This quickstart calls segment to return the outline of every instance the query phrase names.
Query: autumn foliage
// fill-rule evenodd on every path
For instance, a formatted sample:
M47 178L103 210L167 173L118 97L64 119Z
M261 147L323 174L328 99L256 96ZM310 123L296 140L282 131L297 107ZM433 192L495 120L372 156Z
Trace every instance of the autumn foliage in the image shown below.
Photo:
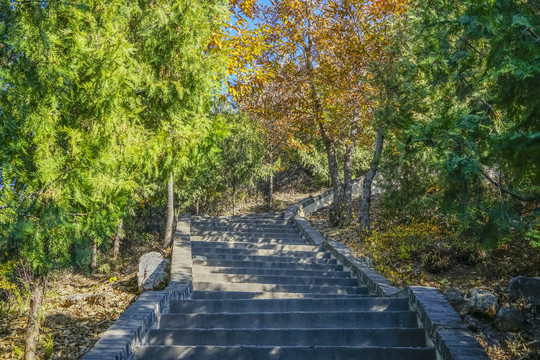
M230 92L240 107L262 123L273 142L285 142L288 146L308 151L313 140L323 140L328 160L328 169L335 193L334 212L339 218L344 211L350 213L350 181L352 176L351 159L356 145L368 146L373 142L374 112L381 104L379 83L373 80L380 75L372 64L392 61L388 48L391 32L396 30L399 16L405 11L406 2L393 0L369 1L308 1L291 0L287 1L275 1L270 5L239 5L239 19L227 39L231 50L229 72L233 75L230 86ZM340 166L337 154L339 148L345 148L345 156ZM243 9L248 9L243 15L251 18L252 27L242 16ZM339 176L343 171L343 181Z

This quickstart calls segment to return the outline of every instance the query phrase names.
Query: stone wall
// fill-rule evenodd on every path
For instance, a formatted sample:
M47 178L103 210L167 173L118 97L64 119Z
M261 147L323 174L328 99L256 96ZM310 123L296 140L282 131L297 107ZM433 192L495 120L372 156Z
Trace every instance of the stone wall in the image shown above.
M290 218L296 216L306 216L332 204L334 195L333 193L333 189L330 189L316 196L307 198L294 205L290 206L284 213L285 218ZM353 199L362 196L363 177L360 177L352 181L352 195ZM380 194L382 190L376 185L376 180L375 178L372 188L372 195Z

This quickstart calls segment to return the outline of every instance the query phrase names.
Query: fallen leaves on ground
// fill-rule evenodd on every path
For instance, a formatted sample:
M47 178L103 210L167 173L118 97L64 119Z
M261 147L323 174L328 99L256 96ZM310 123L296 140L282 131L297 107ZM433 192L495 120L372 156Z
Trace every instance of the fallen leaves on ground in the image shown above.
M136 272L92 276L70 271L62 271L54 274L49 281L47 294L43 306L43 318L41 335L40 354L40 359L78 359L91 348L101 335L136 298L137 288ZM24 348L24 341L26 322L26 315L14 312L3 317L0 323L0 359L20 359Z

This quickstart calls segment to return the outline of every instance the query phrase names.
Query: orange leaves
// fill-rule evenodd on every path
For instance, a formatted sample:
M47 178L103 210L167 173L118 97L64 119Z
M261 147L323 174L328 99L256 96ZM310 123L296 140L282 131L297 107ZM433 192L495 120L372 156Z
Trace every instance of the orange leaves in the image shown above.
M389 56L386 49L396 25L395 19L406 10L407 0L274 0L271 5L257 5L251 13L257 25L252 28L236 29L236 35L229 38L228 45L231 50L229 71L232 76L230 92L241 107L264 123L270 138L285 142L292 147L298 147L300 143L306 143L324 131L337 143L349 141L352 127L360 127L356 140L371 136L361 130L368 128L373 116L373 111L378 105L377 95L381 91L372 83L379 76L372 65L378 62L387 61Z

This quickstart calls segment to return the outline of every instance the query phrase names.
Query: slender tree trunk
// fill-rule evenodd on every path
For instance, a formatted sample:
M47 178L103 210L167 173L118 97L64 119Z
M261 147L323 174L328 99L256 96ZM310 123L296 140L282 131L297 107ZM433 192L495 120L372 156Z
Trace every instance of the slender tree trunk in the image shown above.
M196 210L196 214L199 214L199 200L198 197L195 203Z
M97 263L98 249L97 240L94 238L92 241L92 251L91 266L91 270L92 274L95 274L97 270Z
M268 198L268 206L270 210L273 210L273 197L274 183L273 164L273 157L271 152L269 156L270 158L270 165L271 167L269 179Z
M38 357L37 350L39 342L40 322L40 312L46 285L46 279L44 276L40 276L33 285L33 288L27 325L25 354L24 359L27 360L33 360Z
M345 209L346 219L350 221L352 217L352 159L354 150L356 143L356 138L358 131L359 116L358 111L355 110L353 114L353 125L351 129L350 140L346 145L346 148L344 162L344 185L343 183L344 190L343 201L345 205Z
M119 223L117 228L117 232L114 239L113 248L113 256L112 260L113 262L113 266L116 267L117 265L118 255L121 242L121 240L123 233L123 227L124 223L122 218Z
M236 186L234 183L233 186L232 198L233 206L233 216L236 215Z
M339 174L339 170L336 153L335 146L333 142L325 135L323 135L323 141L327 150L327 154L328 166L333 189L334 193L332 208L330 212L330 222L335 225L342 223L343 203L343 190ZM321 131L323 130L321 123Z
M350 141L346 146L345 156L344 161L344 182L343 186L344 190L343 199L345 214L348 220L350 220L352 216L352 157L354 148L354 144Z
M167 215L165 233L163 244L164 249L168 247L172 239L174 223L174 180L172 172L171 172L168 184L167 185Z
M362 203L361 208L361 223L362 229L370 230L371 225L370 214L372 183L375 176L381 159L383 147L384 138L382 126L377 131L377 137L374 155L368 172L365 176L363 183Z

